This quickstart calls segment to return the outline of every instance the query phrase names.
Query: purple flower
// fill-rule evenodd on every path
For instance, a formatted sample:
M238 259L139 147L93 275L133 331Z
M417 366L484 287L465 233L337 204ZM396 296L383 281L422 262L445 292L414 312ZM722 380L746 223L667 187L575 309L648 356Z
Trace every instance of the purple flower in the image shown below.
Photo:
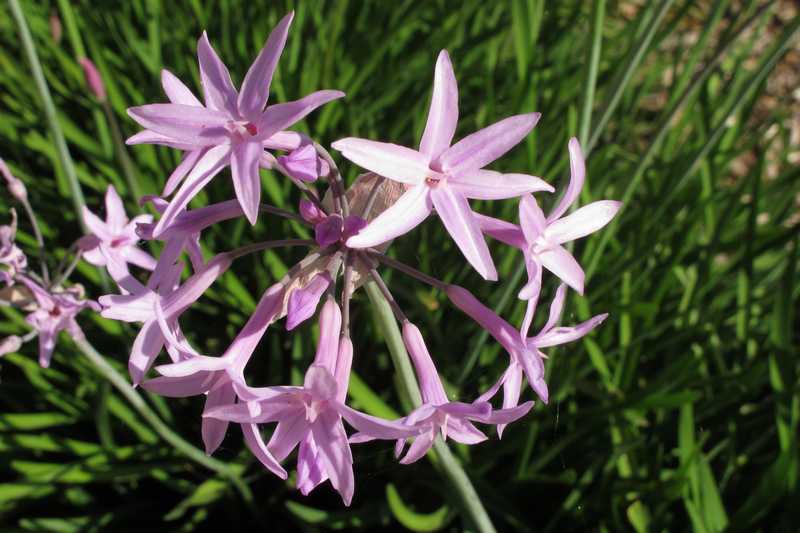
M295 289L291 292L287 307L287 311L286 330L291 331L314 314L321 298L324 293L333 282L332 278L328 272L322 272L315 275L304 287Z
M610 222L621 207L621 202L606 200L590 203L567 216L563 216L579 195L585 181L585 164L577 138L572 138L569 142L570 164L571 173L568 188L558 205L546 218L532 195L524 195L520 201L519 213L521 227L488 217L479 216L480 228L487 234L501 241L521 249L524 254L529 280L520 292L520 299L536 299L541 283L541 266L547 269L582 295L584 287L584 272L575 259L562 245L597 231Z
M320 336L315 360L306 373L303 386L268 387L259 389L236 387L242 402L207 411L204 416L245 424L277 422L277 426L266 448L280 462L299 446L297 469L298 473L298 489L305 495L328 478L341 496L346 506L350 504L354 491L353 460L342 418L358 430L376 438L391 439L404 438L414 434L415 430L396 422L390 422L358 412L344 404L352 359L352 345L348 339L339 337L341 329L341 312L332 298L324 305L320 318Z
M488 401L480 399L470 404L448 400L437 371L428 351L421 334L416 326L407 321L403 325L403 337L405 345L414 364L421 391L423 404L402 420L404 424L419 429L420 434L416 436L407 453L400 461L403 464L410 464L423 457L432 446L437 432L441 432L442 438L446 440L448 436L457 442L470 445L487 440L486 435L476 428L472 422L505 425L522 417L532 408L534 402L530 401L518 406L493 411ZM372 438L362 435L354 435L350 442L363 442ZM406 439L402 439L397 442L395 453L399 456L403 449Z
M11 285L15 276L27 267L27 259L23 252L18 248L15 242L17 225L17 219L16 212L11 209L12 221L10 225L4 225L0 226L0 265L4 265L8 269L0 270L0 280L8 285Z
M154 270L156 263L155 259L138 247L139 237L136 230L138 225L152 222L152 216L148 214L139 215L129 220L125 212L123 202L113 186L109 185L105 196L106 218L104 222L85 206L83 208L83 219L91 234L82 238L79 243L85 260L93 265L102 266L107 265L107 257L111 257L127 270L126 264L130 263L148 270Z
M173 103L148 105L129 109L129 115L148 131L129 139L129 143L150 142L169 145L189 151L183 170L191 168L154 231L156 237L167 228L195 195L223 168L230 164L236 196L246 216L253 225L257 218L261 189L259 167L265 143L270 137L300 120L313 110L327 102L345 96L341 91L318 91L296 101L265 107L273 74L286 40L293 12L279 22L246 75L240 91L236 90L227 69L211 46L204 32L198 43L198 55L205 100L204 106L171 74L165 87ZM175 186L181 177L169 179L169 185Z
M292 151L288 155L278 157L277 160L288 172L293 177L304 182L312 182L321 177L327 176L330 171L329 164L323 159L319 157L313 145L307 144Z
M518 405L523 373L536 394L547 404L549 397L548 387L544 379L544 355L539 349L562 344L582 338L609 316L605 314L598 315L574 327L555 327L563 309L566 286L562 284L557 291L550 308L550 313L547 323L535 337L527 338L528 331L535 308L535 301L530 302L521 330L517 330L484 305L467 290L459 286L449 285L446 292L451 302L485 329L503 346L510 356L510 365L496 385L481 397L485 400L492 397L497 391L501 384L504 389L503 407L508 408Z
M496 269L468 199L505 199L536 191L553 191L552 187L539 178L521 174L506 174L482 169L519 143L535 127L540 115L536 113L512 116L468 136L451 146L458 119L458 93L456 81L448 54L444 49L439 55L436 66L433 93L426 126L418 150L392 144L354 138L344 138L331 145L354 163L377 174L406 185L408 189L392 206L377 217L361 232L347 240L347 245L354 248L365 248L375 246L408 232L425 220L434 208L448 231L468 261L487 280L497 280Z
M85 337L74 317L83 309L88 308L99 311L99 306L95 302L82 299L80 288L72 288L59 292L48 292L26 276L21 275L16 278L31 291L36 301L38 307L26 317L26 321L38 332L39 342L39 364L45 368L49 366L59 331L65 330L74 339L79 340Z

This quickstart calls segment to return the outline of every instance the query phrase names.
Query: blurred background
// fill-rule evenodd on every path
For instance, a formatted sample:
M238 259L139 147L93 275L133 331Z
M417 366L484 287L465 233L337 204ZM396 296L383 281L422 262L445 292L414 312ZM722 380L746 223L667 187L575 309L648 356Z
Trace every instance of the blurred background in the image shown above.
M797 530L800 517L798 430L800 407L798 241L800 237L800 59L797 3L789 1L410 1L204 2L27 0L22 2L87 203L97 213L110 182L136 210L125 173L133 174L145 193L157 193L178 161L177 151L145 145L122 150L116 139L138 131L125 108L163 100L158 72L166 67L200 92L194 45L204 28L238 84L275 23L292 8L297 14L275 79L271 101L287 101L317 89L341 89L348 97L313 114L301 127L324 145L348 135L415 145L423 129L437 52L449 50L459 84L461 120L457 137L512 114L540 111L543 117L530 138L492 168L541 175L560 190L568 181L567 139L578 135L588 156L588 176L580 203L613 198L626 203L615 223L577 244L574 251L587 273L586 297L571 292L562 324L571 324L603 311L611 316L590 338L549 352L550 402L478 447L453 446L499 531ZM236 467L256 498L246 503L227 481L184 457L163 441L62 335L50 370L37 366L35 342L0 360L0 524L11 531L262 530L375 529L458 532L468 527L442 476L429 460L399 466L387 442L355 446L356 494L349 510L326 483L306 497L259 467L233 428L215 456ZM67 181L7 3L0 5L0 154L27 186L55 262L81 234ZM504 351L432 289L387 271L388 283L409 318L421 327L451 395L469 401L495 381L508 363ZM439 224L430 221L391 246L390 254L437 277L466 286L515 325L524 311L516 296L524 277L520 253L491 242L501 281L487 284L468 267ZM262 291L298 259L289 251L242 259L182 321L184 332L205 353L218 353L247 319ZM365 295L359 293L353 306L356 353L349 403L383 417L408 411L397 395L395 371ZM248 370L253 384L297 383L313 354L315 331L309 325L290 336L279 326L267 334ZM244 220L215 227L203 235L206 251L220 251L259 239L302 233L302 227L264 216L252 229ZM92 343L123 373L135 331L86 312L78 318ZM200 398L174 400L145 395L163 419L190 442L200 445ZM286 181L262 171L265 202L294 210L300 196ZM106 108L88 90L78 59L83 56L95 61L109 94ZM95 268L82 264L75 277L93 298L111 291ZM223 176L208 186L196 204L232 198L231 181ZM0 305L0 336L24 331L23 315ZM480 211L516 222L517 203L475 202ZM31 252L35 243L25 221L17 240ZM3 191L0 220L7 224L11 202ZM548 276L542 300L548 302L556 286ZM350 181L358 172L335 155Z

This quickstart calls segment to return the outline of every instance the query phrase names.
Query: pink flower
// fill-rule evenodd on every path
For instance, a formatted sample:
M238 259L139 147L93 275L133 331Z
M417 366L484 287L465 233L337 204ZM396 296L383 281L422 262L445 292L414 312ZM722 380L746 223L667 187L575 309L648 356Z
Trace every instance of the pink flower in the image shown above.
M23 182L14 176L4 161L0 158L0 174L2 174L6 182L9 191L14 198L21 202L27 201L27 191Z
M536 394L547 404L549 397L548 387L544 379L544 354L539 349L562 344L582 338L609 316L605 314L598 315L574 327L555 327L563 309L566 286L562 284L557 291L550 308L550 313L547 323L537 335L531 338L526 338L535 306L535 300L530 303L521 330L517 330L484 305L467 290L459 286L449 285L446 292L451 302L485 329L505 348L510 357L510 365L496 385L481 397L484 401L491 398L502 384L504 390L503 407L508 408L517 406L520 394L523 373ZM499 425L498 431L503 431Z
M207 411L204 416L246 424L277 422L277 426L266 448L280 462L299 446L297 469L299 490L305 495L327 479L341 495L346 506L350 504L354 491L353 460L342 418L360 431L376 438L391 439L404 438L414 434L415 430L394 422L390 422L358 412L344 404L352 359L352 345L347 338L339 338L341 327L341 313L335 302L330 298L323 308L320 318L320 338L314 363L308 368L303 387L285 386L256 389L236 387L241 402Z
M0 339L0 356L1 356L18 351L21 346L23 342L21 337L14 335L12 335L7 337Z
M92 233L81 239L80 246L83 251L83 256L89 263L99 266L106 266L108 257L112 257L123 266L130 263L148 270L153 270L156 263L155 259L137 246L139 239L136 230L138 224L152 222L152 216L147 214L139 215L129 220L125 212L122 201L113 186L109 185L105 196L106 220L102 220L84 206L83 211L83 218L86 225Z
M582 295L584 287L584 272L575 259L562 245L595 232L610 222L621 207L621 202L606 200L590 203L567 216L563 216L571 205L577 200L585 180L585 165L580 146L576 137L569 140L570 166L571 171L569 186L556 208L546 218L532 195L526 195L521 198L519 210L521 228L490 217L479 216L480 228L487 234L501 241L521 249L525 257L529 280L520 292L520 299L536 299L541 283L541 266L547 269Z
M83 339L84 335L74 317L85 308L90 308L99 312L99 306L94 302L81 299L81 290L73 288L59 292L49 292L45 290L32 280L21 275L16 278L31 291L39 307L26 317L26 321L38 332L39 342L39 364L45 368L49 366L59 331L65 330L74 339Z
M305 145L292 151L288 155L278 157L277 160L288 172L293 177L304 182L312 182L321 177L327 176L330 171L329 164L323 159L318 156L314 146L310 144Z
M414 440L405 456L399 461L403 464L410 464L423 457L432 446L437 432L441 432L442 438L446 440L448 436L459 443L471 445L487 440L486 436L471 423L475 421L486 424L500 424L504 426L524 416L532 407L534 402L530 401L518 406L493 411L491 404L481 398L471 404L448 400L437 371L418 328L406 320L403 326L403 340L414 364L421 391L423 404L403 419L403 423L420 431ZM365 442L372 437L361 435L354 435L350 442ZM398 457L403 449L406 438L397 441L395 452Z
M537 191L553 191L552 187L539 178L521 174L506 174L482 169L519 143L535 127L540 115L536 113L512 116L468 136L451 146L458 119L458 93L456 81L448 54L443 49L437 61L432 99L425 129L418 150L392 144L354 138L344 138L331 145L354 163L377 174L406 185L408 189L392 206L377 217L360 233L348 239L347 245L353 248L365 248L375 246L408 232L425 220L434 208L466 259L487 280L497 280L496 269L468 199L506 199Z
M257 218L261 189L259 166L265 143L271 137L300 120L319 106L345 95L339 91L318 91L296 101L265 107L273 74L286 40L293 12L280 21L246 75L239 92L234 86L228 71L211 46L204 32L198 43L200 73L205 96L205 105L201 104L181 82L171 75L165 75L165 89L173 103L148 105L129 109L129 115L148 130L130 139L129 143L149 142L169 145L189 151L183 170L191 169L153 232L157 238L198 192L223 168L230 164L236 195L247 218L253 225ZM170 177L167 189L180 180Z
M0 265L7 267L5 270L0 270L0 280L6 284L11 285L15 276L27 267L27 259L23 252L17 246L15 242L17 225L17 218L16 213L12 208L11 213L13 222L9 225L4 225L0 226Z
M286 330L291 331L314 314L321 298L324 293L333 282L332 278L328 272L321 272L313 277L304 287L293 290L290 295L287 307L287 311Z

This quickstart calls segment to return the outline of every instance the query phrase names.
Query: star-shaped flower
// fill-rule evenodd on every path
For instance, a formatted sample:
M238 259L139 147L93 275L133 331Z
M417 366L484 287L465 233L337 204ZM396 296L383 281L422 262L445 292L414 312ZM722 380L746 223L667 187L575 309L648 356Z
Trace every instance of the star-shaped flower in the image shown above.
M157 238L201 189L226 166L230 164L236 195L248 220L254 225L257 218L261 189L259 165L265 142L273 135L299 121L316 108L330 101L345 96L341 91L317 91L299 100L266 107L272 77L285 44L293 12L279 22L246 75L239 92L234 86L227 68L217 55L204 32L198 43L200 73L206 102L202 105L176 77L167 74L163 85L172 103L147 105L128 109L129 115L149 131L129 139L129 143L146 142L165 144L190 151L183 163L183 172L191 168L153 232ZM168 190L184 177L179 174L170 178Z
M377 174L406 185L408 189L396 202L357 234L347 239L347 245L353 248L365 248L375 246L405 233L417 226L435 209L449 233L470 264L486 279L497 280L496 269L476 218L467 199L505 199L536 191L553 191L552 187L539 178L522 174L504 174L482 168L500 157L517 144L532 130L540 116L539 112L509 117L470 135L451 146L458 119L458 91L454 72L447 52L442 50L437 60L432 98L425 129L418 150L393 144L355 138L344 138L331 145L354 163Z

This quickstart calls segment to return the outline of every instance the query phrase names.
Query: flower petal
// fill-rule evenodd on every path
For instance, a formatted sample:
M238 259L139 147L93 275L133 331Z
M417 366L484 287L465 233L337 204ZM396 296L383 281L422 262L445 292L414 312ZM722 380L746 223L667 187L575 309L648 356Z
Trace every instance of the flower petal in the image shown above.
M542 263L544 267L554 274L580 294L583 294L585 275L581 267L570 253L560 245L556 245L538 254L539 259Z
M350 137L338 140L330 146L341 152L344 157L359 166L382 176L399 182L413 185L422 183L427 176L432 173L427 156L415 150L399 145Z
M553 187L537 177L524 174L504 173L488 170L478 170L473 172L462 174L449 179L449 185L460 192L465 198L492 200L511 198L521 196L527 193L542 191L553 192Z
M503 155L517 144L533 129L540 117L540 113L530 113L506 118L492 125L482 129L464 138L446 151L438 158L442 170L452 175L461 175L480 169Z
M263 149L260 142L241 142L234 146L231 152L231 170L235 192L238 200L248 221L253 225L256 223L259 209L261 190L261 181L259 171L259 157Z
M186 153L181 162L175 169L169 177L162 192L162 197L168 197L173 193L183 179L192 169L203 156L206 152L206 149L198 149L196 150L192 150Z
M435 435L434 431L430 430L416 436L407 453L399 462L406 465L415 462L424 456L432 446Z
M522 250L527 249L527 244L523 233L520 227L512 223L499 219L487 216L473 211L473 215L478 222L480 228L483 233L499 241Z
M314 276L310 282L304 287L293 290L289 298L287 309L286 329L290 331L309 318L314 314L321 298L327 288L332 282L331 275L325 271Z
M599 230L611 221L620 209L622 203L617 201L605 200L591 203L579 209L567 216L554 221L547 227L546 235L549 240L560 244L578 239Z
M423 402L437 404L442 404L448 401L445 391L434 363L429 353L419 329L407 320L403 322L402 332L403 340L414 365L422 394Z
M107 189L105 197L106 215L106 220L108 225L115 234L121 233L128 220L123 203L115 188L110 184Z
M328 371L328 375L332 377L335 372L335 368L338 351L339 341L339 336L341 332L342 316L339 306L334 298L329 296L324 304L319 317L319 323L320 333L317 348L313 365L318 365ZM326 384L320 392L327 395L327 375L325 378Z
M435 69L433 91L425 129L420 144L420 152L426 155L430 160L434 160L449 147L456 129L458 118L458 91L457 84L450 58L446 50L442 50L439 54Z
M217 449L224 439L229 423L228 421L216 419L208 417L203 417L201 425L201 433L205 448L206 455L210 455ZM236 397L233 387L229 383L221 387L218 387L210 391L207 395L204 408L204 412L215 408L219 406L231 404L235 401Z
M289 416L279 421L266 447L278 461L283 461L302 440L310 430L309 426L304 416Z
M195 374L187 377L159 377L144 381L141 385L144 389L162 396L171 397L188 397L203 394L209 390L215 378L214 373L208 372L199 372Z
M410 231L427 218L433 207L430 196L430 188L422 184L411 188L402 194L398 200L390 207L384 211L357 234L347 239L346 243L349 248L366 248L378 245L391 240Z
M268 106L257 122L258 140L262 141L271 137L278 132L294 124L322 105L331 101L345 96L344 92L332 90L321 90L310 94L298 100Z
M252 452L266 468L282 479L286 479L288 476L286 472L269 451L264 443L260 433L256 424L242 424L241 426L244 436L245 443Z
M161 80L163 89L171 103L200 107L203 107L202 103L198 100L188 87L176 76L166 69L162 69L161 74Z
M484 279L493 281L497 279L497 273L487 245L481 232L478 223L473 216L468 201L458 192L446 185L431 189L431 197L437 213L451 236L465 257L469 262Z
M133 385L136 386L140 383L164 345L164 338L160 330L158 323L154 319L144 323L137 336L133 344L129 360L128 367Z
M230 138L228 131L225 126L230 120L229 116L222 112L194 106L166 103L168 104L152 104L129 108L127 114L143 127L177 142L199 146L208 146L228 143Z
M548 224L560 218L577 198L583 186L585 178L585 164L578 139L574 137L569 140L568 146L570 157L570 179L567 190L557 206L550 214L547 218Z
M197 49L201 79L207 107L221 111L226 111L229 116L238 118L237 99L237 93L227 68L217 55L210 43L205 30L198 42Z
M289 27L295 14L290 11L278 24L271 33L264 46L246 74L238 98L238 111L246 120L254 121L258 119L267 101L272 77L286 42Z
M198 192L220 171L228 164L230 153L230 145L223 145L210 148L197 163L184 181L153 230L154 237L158 238L170 226L173 221L184 209Z
M325 470L333 486L340 494L346 507L350 505L354 491L354 478L351 454L346 434L340 418L335 411L323 411L319 416L316 423L312 425L312 430L314 441L318 448L320 458L325 466Z
M381 418L365 414L349 407L343 403L339 403L336 407L339 413L347 422L361 433L377 439L396 439L409 437L415 435L419 432L416 428L402 424L401 422L385 420Z
M550 331L559 322L563 309L566 296L566 289L567 287L564 283L560 284L552 301L550 306L548 319L541 331L543 333Z
M82 214L84 222L90 231L102 241L109 241L113 239L113 235L107 224L93 213L84 205L82 208Z
M525 195L520 199L519 210L520 225L528 245L532 245L544 232L546 228L546 223L544 215L541 209L532 195Z
M584 336L604 321L608 316L608 314L600 314L584 322L572 327L557 327L552 329L545 334L535 340L535 347L541 348L564 344L578 339Z

